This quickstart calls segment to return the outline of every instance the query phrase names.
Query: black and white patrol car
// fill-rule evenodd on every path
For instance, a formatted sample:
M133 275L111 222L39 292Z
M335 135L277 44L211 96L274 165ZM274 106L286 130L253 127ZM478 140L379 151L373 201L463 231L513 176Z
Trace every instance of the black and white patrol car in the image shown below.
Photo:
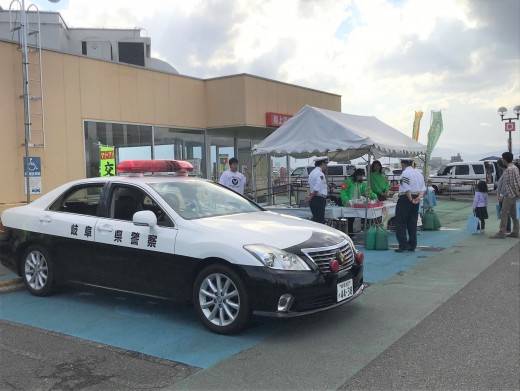
M363 254L358 252L347 235L328 226L267 211L248 199L220 185L207 180L181 175L142 175L77 180L61 186L28 205L12 208L3 212L0 222L0 258L2 263L21 276L28 290L36 296L49 295L58 284L72 283L163 298L185 298L192 302L203 323L212 331L224 334L236 333L246 325L252 314L283 317L302 315L331 308L353 300L363 292ZM186 161L122 161L117 171L137 172L186 171L192 168Z

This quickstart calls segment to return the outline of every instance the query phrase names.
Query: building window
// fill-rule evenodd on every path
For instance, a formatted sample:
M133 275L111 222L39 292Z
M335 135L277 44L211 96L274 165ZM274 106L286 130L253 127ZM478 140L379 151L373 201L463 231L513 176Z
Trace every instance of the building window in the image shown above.
M100 146L111 146L115 147L116 164L124 160L143 159L141 160L155 159L188 160L194 165L197 176L206 177L206 165L204 132L200 130L192 130L131 124L84 121L85 147L86 171L86 177L100 177Z
M82 53L83 55L87 55L87 43L86 41L82 41Z
M140 42L118 42L119 54L119 62L126 63L145 67L145 58L144 43Z
M115 147L116 155L116 162L133 159L152 159L152 126L128 124L84 121L85 145L86 177L98 177L100 174L100 146L106 145Z
M206 163L205 152L204 133L201 131L162 127L154 127L154 159L166 159L189 160L193 165L199 176L206 177Z

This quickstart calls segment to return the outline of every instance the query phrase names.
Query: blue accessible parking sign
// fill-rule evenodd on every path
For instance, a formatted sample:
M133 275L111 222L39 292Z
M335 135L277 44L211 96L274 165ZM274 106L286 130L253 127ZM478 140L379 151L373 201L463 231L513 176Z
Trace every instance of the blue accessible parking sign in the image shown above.
M35 176L41 176L41 158L39 157L24 157L24 175L26 178L28 172L30 177Z
M23 164L24 162L24 178L27 178L27 173L29 176L29 180L30 194L42 194L41 177L41 157L24 157ZM27 187L27 183L25 181L25 187ZM25 194L27 194L27 189L25 189Z

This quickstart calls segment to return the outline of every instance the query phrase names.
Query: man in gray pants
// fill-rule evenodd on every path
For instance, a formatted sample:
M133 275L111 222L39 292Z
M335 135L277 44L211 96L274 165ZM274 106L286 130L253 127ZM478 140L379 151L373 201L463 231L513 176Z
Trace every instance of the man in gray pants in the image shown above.
M489 238L496 239L501 239L506 237L519 238L520 234L519 221L516 212L516 203L520 198L520 170L512 163L513 159L513 154L510 152L504 152L502 155L502 160L506 163L507 167L503 175L505 176L503 182L504 190L503 192L504 196L502 200L502 207L500 215L500 225L499 232ZM506 235L507 220L510 215L513 220L512 232L510 234Z

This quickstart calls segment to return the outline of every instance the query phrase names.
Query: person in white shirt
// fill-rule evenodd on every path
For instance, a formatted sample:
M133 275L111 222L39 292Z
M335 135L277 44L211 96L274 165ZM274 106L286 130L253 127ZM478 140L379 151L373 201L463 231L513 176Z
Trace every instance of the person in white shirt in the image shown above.
M234 157L229 160L229 170L223 172L220 178L219 183L238 193L243 195L244 191L244 187L246 183L246 178L243 174L238 171L238 160Z
M413 168L413 159L401 159L401 165L403 169L401 176L399 191L399 196L396 207L395 224L396 237L399 243L399 248L394 252L415 251L417 244L417 225L419 204L426 189L424 178L421 173Z
M326 180L325 172L327 168L328 160L327 156L315 158L315 168L311 172L308 179L310 191L310 194L305 199L309 204L312 214L312 220L319 223L326 223L325 217L326 199L328 192L328 188Z

